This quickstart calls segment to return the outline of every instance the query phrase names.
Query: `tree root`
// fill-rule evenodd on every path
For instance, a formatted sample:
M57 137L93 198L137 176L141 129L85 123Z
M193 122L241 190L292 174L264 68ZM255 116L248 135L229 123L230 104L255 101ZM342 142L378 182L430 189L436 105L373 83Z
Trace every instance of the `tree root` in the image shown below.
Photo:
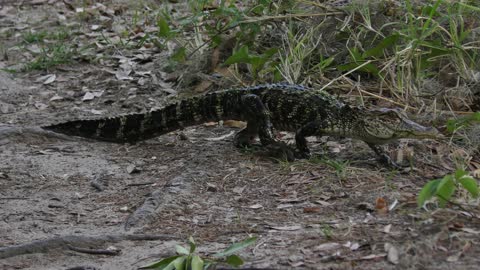
M73 137L45 130L40 127L26 127L11 125L0 124L0 145L12 142L31 139L33 137L42 139L51 138L70 141L74 141L76 139Z
M60 236L48 239L35 241L28 243L5 247L0 247L0 259L4 259L20 255L36 253L45 253L53 249L71 249L68 247L76 247L77 251L79 246L98 246L107 243L113 243L123 241L144 241L167 240L179 239L178 238L170 235L159 235L137 234L117 234L115 235L82 236L70 235Z
M155 215L158 210L160 206L164 206L164 204L169 202L173 202L179 198L183 194L190 194L191 186L186 177L181 176L177 176L171 180L161 189L156 190L151 193L145 200L142 205L135 210L127 219L124 225L125 232L133 228L138 228L142 226Z

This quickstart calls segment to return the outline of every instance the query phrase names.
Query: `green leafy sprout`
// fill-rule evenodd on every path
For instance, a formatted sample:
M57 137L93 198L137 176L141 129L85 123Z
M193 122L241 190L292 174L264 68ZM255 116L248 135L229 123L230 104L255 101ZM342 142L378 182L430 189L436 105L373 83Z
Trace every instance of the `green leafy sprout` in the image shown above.
M177 255L169 257L139 268L140 269L174 270L203 270L212 269L213 266L219 263L225 263L234 267L242 266L244 262L240 256L233 254L255 243L257 238L255 237L251 237L239 242L233 244L223 251L215 254L210 257L203 258L195 254L196 244L192 236L188 239L189 248L178 245L176 247L176 251Z
M452 197L455 193L458 188L463 188L468 191L470 195L474 198L478 198L479 194L479 190L477 180L468 174L465 170L461 169L457 169L454 174L449 174L440 179L431 180L423 187L417 198L417 202L419 207L423 207L427 201L435 197L438 199L439 205L442 208L446 206L447 202L450 202Z

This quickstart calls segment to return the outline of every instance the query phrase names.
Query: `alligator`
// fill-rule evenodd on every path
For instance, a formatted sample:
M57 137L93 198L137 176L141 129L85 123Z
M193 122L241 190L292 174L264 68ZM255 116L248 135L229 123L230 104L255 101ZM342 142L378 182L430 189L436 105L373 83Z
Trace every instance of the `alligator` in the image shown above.
M364 141L378 156L380 161L390 165L396 165L379 146L402 138L422 139L427 138L436 139L439 134L436 129L422 126L409 119L399 109L367 109L363 107L346 104L323 90L318 90L299 85L277 83L217 91L201 95L171 101L161 108L144 113L129 114L108 118L69 121L42 127L47 130L70 135L117 143L135 143L190 126L212 121L229 120L247 121L247 125L235 135L234 142L237 147L246 147L251 146L255 138L259 138L261 145L289 160L310 157L310 152L305 138L311 136L330 136L354 138ZM286 144L276 138L274 130L295 132L295 147Z

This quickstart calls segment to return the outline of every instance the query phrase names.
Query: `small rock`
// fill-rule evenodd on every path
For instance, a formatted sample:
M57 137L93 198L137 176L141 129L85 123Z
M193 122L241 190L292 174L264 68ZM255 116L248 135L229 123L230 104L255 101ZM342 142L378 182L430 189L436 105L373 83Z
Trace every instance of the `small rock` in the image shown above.
M88 92L83 96L82 101L89 101L94 99L96 97L90 92Z
M132 164L128 165L126 169L127 171L127 173L131 174L140 172L141 170L134 165L135 164Z
M213 192L217 192L218 190L217 186L213 184L209 183L207 183L207 191Z

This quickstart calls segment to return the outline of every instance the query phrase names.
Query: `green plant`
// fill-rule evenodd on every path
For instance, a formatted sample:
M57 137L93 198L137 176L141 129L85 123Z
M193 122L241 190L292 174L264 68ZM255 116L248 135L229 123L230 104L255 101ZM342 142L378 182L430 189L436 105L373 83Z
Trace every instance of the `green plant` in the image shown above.
M221 263L225 263L235 267L241 266L243 264L243 260L239 256L234 254L235 253L255 243L257 237L252 237L237 243L233 244L223 251L215 254L210 257L201 258L199 255L195 255L196 245L193 238L191 236L188 241L189 245L189 249L179 245L176 246L176 253L179 255L172 256L139 268L140 269L177 270L204 270L211 269L216 264Z
M24 33L23 32L22 37L24 42L29 44L32 43L36 43L43 42L43 40L47 37L48 33L46 31L42 31L38 32L29 31Z
M321 231L325 238L330 239L332 239L333 235L332 228L330 225L324 224L323 226L322 224Z
M475 28L471 21L478 17L479 8L467 4L441 0L428 1L422 6L414 5L412 0L406 0L404 7L399 9L403 19L394 19L387 23L375 24L374 16L378 17L369 5L353 5L343 24L342 29L337 36L340 39L345 38L349 54L344 63L340 63L337 68L342 71L347 71L366 63L359 71L379 77L382 81L395 95L411 102L417 100L418 92L426 79L434 78L440 74L440 70L454 71L462 78L469 82L474 76L474 70L478 70L480 43L472 33Z
M257 79L259 73L263 68L264 66L272 57L278 50L275 48L271 48L266 51L260 55L250 53L247 45L244 45L237 51L232 54L225 62L226 65L229 65L239 63L243 63L250 64L252 69L254 79Z
M37 56L30 62L25 65L24 70L44 70L56 65L70 63L75 53L75 50L68 46L61 44L56 44L42 49L41 53Z
M469 192L472 197L477 198L479 195L479 190L477 181L465 171L462 169L457 169L454 174L449 174L440 179L431 180L423 187L417 198L417 202L419 207L423 207L426 201L427 201L434 197L438 199L440 207L445 207L447 202L449 202L452 197L457 189L462 187Z
M244 63L250 66L255 76L264 66L267 61L271 59L272 55L276 53L277 49L273 48L260 49L256 46L255 39L267 23L262 21L256 21L255 17L272 13L271 8L272 0L259 0L250 2L245 6L237 5L230 1L222 1L204 0L199 1L188 1L188 6L191 12L187 16L175 18L166 10L160 11L157 15L156 19L158 30L157 37L160 39L155 42L157 47L165 48L167 42L175 42L179 46L171 60L182 61L189 58L194 53L198 51L202 51L205 46L216 47L222 43L224 36L231 36L232 30L237 41L236 52L226 62L227 65L240 63ZM264 51L261 53L253 53L248 51L255 46L255 51ZM191 32L193 34L180 38L180 34Z
M321 39L317 39L319 30L324 25L320 24L316 27L310 28L303 33L296 33L295 27L290 24L288 31L284 36L283 46L279 54L280 62L277 67L277 69L283 78L290 83L299 83L305 78L303 77L311 75L318 76L323 76L326 71L333 68L334 56L326 57L318 51L319 50Z
M447 122L447 129L450 133L454 133L461 129L472 125L473 124L478 123L476 124L480 123L480 112L477 112L470 115L462 117L455 119L449 119Z
M323 158L317 159L319 158L313 158L313 162L312 160L311 162L321 163L326 165L334 169L335 169L335 173L337 177L341 180L345 180L347 173L347 169L350 164L350 161L345 161Z

